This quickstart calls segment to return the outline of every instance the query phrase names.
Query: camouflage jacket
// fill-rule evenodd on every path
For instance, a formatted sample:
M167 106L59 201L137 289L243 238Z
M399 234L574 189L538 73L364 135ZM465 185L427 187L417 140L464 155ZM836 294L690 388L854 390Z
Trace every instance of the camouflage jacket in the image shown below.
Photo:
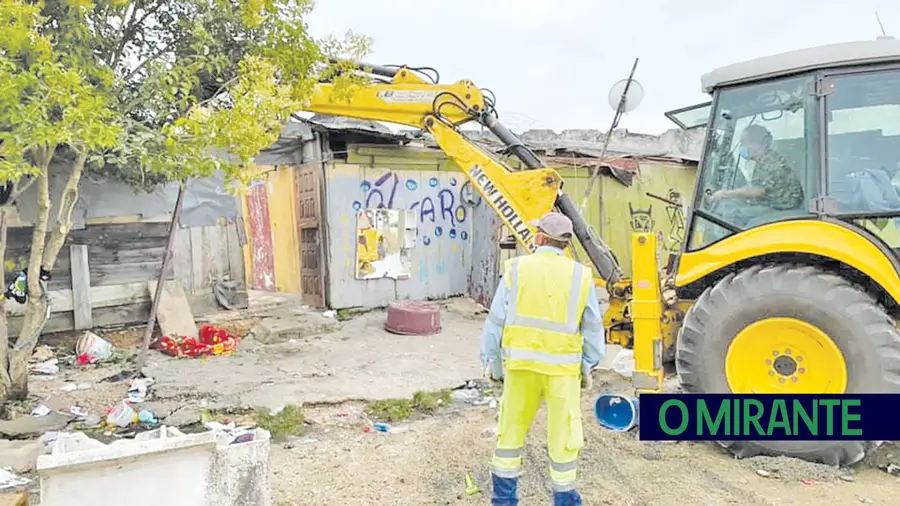
M756 160L756 166L752 177L751 186L763 188L766 193L755 202L780 210L786 210L800 207L804 200L803 188L789 160L774 150L769 150Z

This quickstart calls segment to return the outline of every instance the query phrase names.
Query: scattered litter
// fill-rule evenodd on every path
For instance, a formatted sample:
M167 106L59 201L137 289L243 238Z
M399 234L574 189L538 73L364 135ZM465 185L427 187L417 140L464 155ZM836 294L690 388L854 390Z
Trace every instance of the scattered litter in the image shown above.
M772 476L772 472L763 469L759 469L755 472L760 476L766 478L768 478Z
M465 388L461 389L453 390L450 394L452 400L457 402L472 403L477 401L482 398L482 394L478 390L474 388Z
M107 423L121 428L127 427L136 420L136 414L133 408L127 401L123 400L110 410L107 416Z
M475 495L481 492L481 489L480 489L471 473L466 473L465 478L465 490L466 494L470 496Z
M393 434L401 434L409 431L409 429L410 429L408 425L403 425L405 426L393 426L388 429L388 433Z
M498 404L496 400L497 399L491 399L489 403L490 410L491 409L496 409Z
M270 410L270 415L272 416L276 416L280 413L285 409L285 405L281 405L277 407Z
M815 485L819 483L817 481L810 478L804 478L800 480L803 484L808 485Z
M871 504L873 503L872 499L870 499L866 497L859 497L858 499L860 503L867 504Z
M847 473L837 467L802 460L783 456L779 457L757 456L738 460L741 465L754 470L766 470L774 477L789 482L799 482L805 479L810 479L820 483L833 482L838 480L840 476Z
M390 424L384 423L379 422L374 424L374 428L378 431L383 433L387 433L390 429L391 428Z
M29 485L32 481L27 478L17 475L6 469L0 469L0 490L13 489Z
M60 387L60 391L65 392L72 392L78 389L78 388L77 384L73 383L67 383Z
M856 480L850 475L842 475L841 474L840 479L847 482L853 482Z
M87 418L89 414L85 408L78 406L72 406L70 409L70 413L72 413L76 418L81 419Z
M141 410L138 414L138 419L141 423L150 424L154 424L159 423L158 419L155 413L151 411L147 410Z
M59 373L60 369L58 363L58 359L54 358L47 360L31 365L29 368L30 371L37 374L50 375L54 375Z
M48 445L53 443L58 437L59 431L49 431L40 436L40 441Z
M889 463L881 467L882 470L893 476L900 476L900 466L892 463Z
M334 310L327 310L322 313L323 315L324 316L328 318L336 318L337 314L338 313Z
M635 367L633 351L632 349L622 349L615 357L612 362L611 367L614 371L624 377L629 378L633 375Z
M87 330L76 343L76 364L80 366L98 363L107 360L111 358L114 350L112 344L99 336Z
M149 388L154 382L153 378L147 377L143 378L138 378L133 380L128 392L128 401L134 403L140 403L145 401L149 392Z
M40 417L48 415L52 410L43 403L40 403L34 407L30 414L31 416L36 417Z
M199 333L199 340L185 336L165 336L160 339L159 348L162 353L175 357L192 357L230 355L240 343L240 339L225 329L217 328L208 324L202 326Z
M54 352L49 346L45 345L41 345L36 348L35 349L30 360L32 362L43 362L48 360L54 357Z

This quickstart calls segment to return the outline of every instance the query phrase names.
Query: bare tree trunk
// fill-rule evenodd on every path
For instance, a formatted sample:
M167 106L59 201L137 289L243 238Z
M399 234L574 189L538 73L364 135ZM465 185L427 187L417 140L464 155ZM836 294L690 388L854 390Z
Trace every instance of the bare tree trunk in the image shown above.
M8 325L7 314L5 305L6 299L0 295L0 399L6 399L11 388L12 384L11 378L8 370L10 349L9 344ZM5 256L8 224L7 219L7 205L0 207L0 263L5 262ZM4 290L6 285L5 276L5 269L0 268L0 290Z
M57 215L57 220L43 254L42 266L51 272L60 251L64 244L72 225L72 215L79 196L79 185L87 157L87 151L83 153L79 152L60 199Z
M37 212L33 231L27 278L28 296L21 330L15 345L9 350L9 370L12 386L8 394L8 398L19 399L27 396L28 362L38 339L40 331L45 321L45 314L47 301L40 282L40 275L45 246L51 206L49 188L49 165L55 150L54 146L47 146L36 151L35 156L40 173L36 178L36 198Z

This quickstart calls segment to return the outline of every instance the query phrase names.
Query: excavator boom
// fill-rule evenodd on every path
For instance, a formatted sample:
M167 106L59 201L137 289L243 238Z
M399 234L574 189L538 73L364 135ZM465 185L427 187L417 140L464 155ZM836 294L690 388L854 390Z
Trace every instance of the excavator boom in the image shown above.
M394 123L422 129L431 134L441 149L453 161L511 231L520 245L527 251L533 251L535 230L531 222L554 209L572 219L575 234L601 279L608 287L622 280L622 272L613 254L586 222L571 198L562 191L563 181L556 171L545 166L538 157L498 120L493 99L467 79L451 84L438 84L436 78L429 82L413 68L355 64L356 71L371 78L371 82L339 90L329 83L320 83L305 110L311 112ZM458 127L473 120L489 130L530 170L515 171L463 135Z

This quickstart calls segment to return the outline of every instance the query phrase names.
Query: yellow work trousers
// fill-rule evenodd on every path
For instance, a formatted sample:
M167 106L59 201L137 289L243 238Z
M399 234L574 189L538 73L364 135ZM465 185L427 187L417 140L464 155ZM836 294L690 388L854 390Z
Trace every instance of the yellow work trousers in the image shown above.
M506 370L498 426L498 441L492 460L492 473L503 478L516 478L521 474L526 436L543 399L547 405L547 442L550 464L550 474L554 491L575 490L577 460L584 443L581 409L581 376L551 376L526 370Z

